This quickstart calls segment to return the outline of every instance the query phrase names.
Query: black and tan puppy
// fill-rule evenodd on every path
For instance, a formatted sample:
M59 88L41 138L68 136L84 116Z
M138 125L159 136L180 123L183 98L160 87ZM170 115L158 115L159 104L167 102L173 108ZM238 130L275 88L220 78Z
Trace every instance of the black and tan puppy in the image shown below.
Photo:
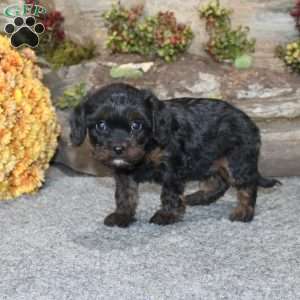
M162 185L161 200L161 208L155 213L150 222L163 225L174 223L182 219L185 211L185 205L208 205L222 196L231 185L237 189L238 204L230 216L230 220L247 222L253 220L258 186L272 187L279 181L262 178L258 170L258 162L261 141L258 128L245 113L225 102L218 100L184 98L161 101L149 91L141 90L125 84L112 84L88 95L86 100L74 110L71 120L71 140L74 145L81 145L88 133L94 156L103 164L112 168L116 183L115 199L116 203L116 210L105 218L105 225L125 227L134 221L138 200L138 183L151 181ZM202 188L194 194L184 196L185 182L199 180Z

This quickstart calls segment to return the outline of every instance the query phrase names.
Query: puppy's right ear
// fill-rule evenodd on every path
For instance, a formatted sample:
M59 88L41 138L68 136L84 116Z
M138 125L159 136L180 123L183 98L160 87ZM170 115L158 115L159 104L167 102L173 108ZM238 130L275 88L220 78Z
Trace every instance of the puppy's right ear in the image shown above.
M165 107L165 106L164 102L158 99L152 92L147 90L143 90L144 94L144 99L149 102L151 106L152 116L152 133L153 137L160 145L164 146L168 144L171 136L171 117L170 113Z
M84 106L84 102L76 107L75 108L72 113L70 119L70 128L71 130L70 135L70 139L73 145L77 146L81 145L84 141L86 136L87 130L86 118Z

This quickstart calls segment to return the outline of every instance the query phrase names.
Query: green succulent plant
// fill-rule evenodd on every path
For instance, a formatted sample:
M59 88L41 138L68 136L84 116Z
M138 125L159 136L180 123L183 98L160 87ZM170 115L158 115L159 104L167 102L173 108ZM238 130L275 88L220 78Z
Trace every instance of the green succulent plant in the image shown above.
M233 12L233 10L221 7L219 0L213 0L199 8L199 13L201 18L205 18L207 21L207 30L211 30L213 28L219 28L223 29L226 27L230 28L231 24L230 16Z
M75 65L85 60L90 59L94 57L96 48L94 43L90 42L85 46L77 44L70 40L66 40L51 51L45 54L47 61L52 65L55 70L63 66Z
M80 63L82 60L89 59L95 56L95 46L91 41L85 45L76 44L76 43L66 37L64 29L64 17L60 11L54 10L50 10L41 21L45 28L45 32L41 36L39 42L39 46L34 50L37 54L48 61L54 68L58 68L62 66L74 65ZM33 1L26 0L26 3L30 3Z
M285 63L291 70L295 72L300 73L300 40L299 40L291 42L284 47L281 46L277 48L277 54Z
M256 43L255 39L248 39L249 28L245 27L239 27L235 30L230 29L222 31L219 31L211 36L206 48L209 54L211 54L216 60L221 62L226 61L234 62L235 59L245 54L249 54L255 52L255 43Z
M59 98L58 102L56 104L57 107L62 110L70 108L73 108L80 104L80 103L84 97L87 93L87 88L85 83L83 82L80 83L65 90L63 96Z
M255 51L256 40L253 38L248 38L249 31L249 27L238 26L236 29L232 29L230 17L233 11L229 9L222 8L218 0L213 0L199 9L200 17L206 19L206 27L209 37L206 47L207 52L216 60L220 62L230 62L234 63L237 59L247 54L248 56ZM240 66L240 61L244 62L244 59L238 61L237 65ZM251 63L247 65L251 66Z
M108 31L107 47L113 52L126 53L136 53L149 57L159 56L167 62L174 61L180 53L183 53L189 46L193 37L193 33L190 27L186 25L178 23L173 12L159 12L156 16L143 17L143 7L139 6L129 9L129 10L121 6L113 6L111 10L105 13L104 17Z
M275 49L275 55L285 62L284 63L288 66L288 68L292 71L300 74L300 40L298 37L298 39L288 43L289 44L283 45L278 45ZM295 21L295 26L299 33L300 31L300 0L296 0L294 6L289 13L294 19Z

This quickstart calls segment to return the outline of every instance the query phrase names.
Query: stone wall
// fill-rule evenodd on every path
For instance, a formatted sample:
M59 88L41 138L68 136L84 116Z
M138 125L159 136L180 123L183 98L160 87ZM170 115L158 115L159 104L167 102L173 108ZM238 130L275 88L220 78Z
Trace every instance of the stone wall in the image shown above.
M256 65L275 69L281 68L282 64L280 61L274 58L274 47L280 43L284 43L293 39L297 36L293 19L289 16L288 12L294 4L294 0L220 0L223 5L234 9L233 24L242 24L251 28L251 35L257 39L257 50L255 56ZM57 9L61 10L66 18L65 24L68 35L77 40L84 43L88 39L94 39L102 52L104 50L105 38L106 32L101 14L109 9L116 1L110 0L51 0L49 1L43 0L39 2L50 6L56 6ZM162 1L156 0L120 0L121 4L131 6L137 4L144 4L146 14L154 14L161 10L171 10L175 12L179 21L190 24L196 35L194 40L189 50L193 54L205 55L203 45L207 38L204 27L204 22L199 19L197 10L200 5L209 2L206 0L191 0L187 1L177 0L166 0ZM0 4L1 12L8 3L16 3L18 0L2 0ZM0 23L2 27L4 21L2 16Z
M234 8L233 25L239 24L251 27L251 35L257 39L257 51L255 55L255 61L256 67L242 72L234 70L223 64L214 64L212 60L200 59L194 56L189 56L169 65L161 64L157 61L155 67L142 78L129 83L138 86L146 87L156 92L161 99L183 96L212 97L219 96L230 101L245 112L256 121L261 129L263 145L260 167L264 175L287 176L300 175L300 122L299 77L287 73L279 59L274 58L274 49L276 45L287 42L296 38L297 33L294 27L294 21L289 15L289 11L293 5L294 0L221 0L223 6ZM92 38L97 44L100 51L105 51L106 30L101 15L111 7L113 0L43 0L39 2L49 8L56 8L62 12L65 17L65 28L68 35L79 42L83 43ZM97 87L107 84L112 81L106 59L113 61L114 57L100 56L89 62L67 68L63 68L57 72L44 69L44 80L51 90L54 103L62 93L65 88L76 83L81 79ZM194 0L184 1L176 0L152 1L140 0L121 0L122 4L129 6L137 4L144 4L146 14L151 15L161 10L170 10L175 11L178 20L191 25L196 36L189 50L192 54L205 55L203 44L207 38L203 22L199 19L197 8L208 0ZM63 163L79 171L92 174L103 174L103 168L95 170L96 163L88 156L87 147L76 148L69 145L68 112L57 112L63 128L63 132L56 161ZM19 0L0 0L0 12L9 4L15 3ZM4 27L6 19L0 16L0 28ZM124 60L129 58L121 56Z

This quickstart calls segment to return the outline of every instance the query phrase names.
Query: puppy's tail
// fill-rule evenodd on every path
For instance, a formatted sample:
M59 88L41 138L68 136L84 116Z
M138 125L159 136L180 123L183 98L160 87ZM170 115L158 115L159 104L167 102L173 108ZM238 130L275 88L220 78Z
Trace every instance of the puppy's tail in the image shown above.
M282 184L279 180L267 178L263 177L260 175L259 174L258 185L264 188L270 188L275 186L276 185L282 185Z

